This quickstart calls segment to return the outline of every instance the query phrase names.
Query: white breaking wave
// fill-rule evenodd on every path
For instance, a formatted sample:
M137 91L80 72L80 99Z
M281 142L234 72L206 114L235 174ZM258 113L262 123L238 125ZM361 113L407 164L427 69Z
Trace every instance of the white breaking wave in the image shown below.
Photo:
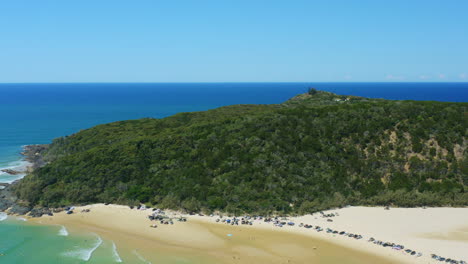
M6 213L0 212L0 222L6 220L8 216Z
M103 241L97 234L96 237L97 235L97 240L94 246L88 253L85 260L88 261L91 257L93 253L103 242Z
M61 228L58 233L59 236L68 236L69 234L66 228L64 228L66 227L62 225Z
M142 256L136 251L138 250L134 250L133 253L143 262L149 264L153 264L149 261L148 261Z
M88 261L91 259L92 255L96 249L100 247L103 242L103 240L96 234L94 235L97 237L97 241L95 243L92 248L88 249L81 249L76 251L68 252L64 253L65 256L75 257L85 261L87 262Z
M115 261L121 263L122 261L122 260L119 255L117 249L116 245L113 241L112 243L113 254Z
M31 165L32 164L28 162L23 160L18 160L20 161L15 161L10 163L5 167L0 167L0 170L9 169L17 171L25 172L27 168L27 167ZM23 178L26 174L27 173L22 173L15 175L11 175L4 172L0 171L0 183L7 183L9 184L19 179Z
M7 169L9 169L17 171L26 171L27 167L31 165L31 163L27 161L23 160L19 160L11 162L5 167L1 167L0 170ZM0 172L3 173L5 172Z
M20 217L18 217L17 220L22 221L27 221L27 219Z

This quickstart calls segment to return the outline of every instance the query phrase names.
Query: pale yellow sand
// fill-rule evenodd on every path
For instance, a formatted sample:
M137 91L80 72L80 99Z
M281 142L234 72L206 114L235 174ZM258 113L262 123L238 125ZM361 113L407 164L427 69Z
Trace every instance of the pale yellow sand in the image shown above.
M365 239L359 241L339 236L331 240L350 247L368 250L381 254L403 256L402 260L408 259L413 263L438 263L429 257L433 253L445 257L468 261L468 208L392 208L385 210L381 207L350 207L337 210L326 211L325 213L336 212L340 215L332 218L333 222L328 222L318 214L304 216L295 218L296 223L301 222L327 227L335 230L361 234ZM379 240L402 244L408 248L423 253L423 257L415 258L394 250L382 247L366 242L369 237L373 237ZM318 234L324 237L330 237L330 234ZM289 228L298 232L297 228Z
M176 221L174 225L162 225L158 224L159 228L149 228L152 223L147 217L151 210L132 210L125 206L96 204L75 209L75 214L69 215L62 213L31 220L36 223L65 225L71 233L88 231L97 233L104 239L115 242L123 260L130 263L136 263L135 251L146 259L154 263L170 263L176 258L190 260L190 263L270 263L274 264L287 263L322 263L326 264L347 263L412 263L411 258L405 260L402 256L396 256L384 257L389 254L378 253L380 247L369 251L363 250L358 243L350 243L345 246L334 244L338 240L329 236L323 238L314 231L296 228L272 228L271 224L259 222L252 226L232 226L213 222L217 219L213 217L189 216L188 223L181 223ZM81 213L82 208L91 208L91 213ZM232 238L226 235L232 233Z

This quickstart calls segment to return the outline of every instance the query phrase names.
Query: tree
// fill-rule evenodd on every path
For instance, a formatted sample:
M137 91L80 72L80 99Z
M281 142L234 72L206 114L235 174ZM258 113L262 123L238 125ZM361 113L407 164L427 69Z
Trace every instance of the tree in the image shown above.
M313 95L317 94L318 91L314 88L310 87L308 90L308 94L311 95Z

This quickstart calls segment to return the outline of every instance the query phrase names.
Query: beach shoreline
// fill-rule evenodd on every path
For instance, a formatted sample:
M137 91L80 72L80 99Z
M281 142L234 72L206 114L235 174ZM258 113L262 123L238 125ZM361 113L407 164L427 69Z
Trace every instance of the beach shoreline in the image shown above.
M29 173L33 172L36 169L46 164L43 160L43 155L44 151L49 147L45 144L32 144L30 145L25 145L21 146L20 159L11 162L6 166L0 168L0 183L3 188L0 189L3 189L9 185L15 184Z
M12 162L6 166L0 168L0 184L3 186L9 185L14 183L20 180L25 176L27 175L27 173L31 171L33 164L22 157L21 159L16 161Z
M43 209L37 210L19 201L17 196L14 191L14 186L20 182L27 174L31 173L35 170L45 165L46 163L43 159L44 152L47 150L49 145L43 144L35 144L31 145L23 145L20 153L22 157L20 160L16 161L15 166L0 168L0 176L5 175L12 179L5 181L5 177L0 177L0 212L4 211L12 214L25 215L29 213L36 217L51 211L49 209L41 210Z
M174 221L174 225L163 225L147 218L153 212L149 209L143 210L131 209L127 206L95 204L86 206L76 207L73 214L69 215L64 212L32 219L33 223L59 225L91 231L117 242L118 246L129 250L138 246L150 261L153 256L147 254L152 251L150 244L167 253L203 259L208 263L254 263L259 260L271 263L306 263L306 259L312 258L326 248L348 250L358 258L377 259L382 263L439 263L431 258L432 253L458 260L466 260L468 253L463 250L468 244L463 236L454 242L450 237L439 238L432 236L428 238L423 236L434 233L438 234L451 230L464 230L468 221L468 208L393 208L386 210L382 207L350 207L325 212L340 215L330 218L316 214L297 217L289 217L288 221L295 222L294 226L278 227L260 220L253 221L253 225L230 225L217 221L218 216L189 215L167 210L167 215L175 218L184 217L188 219L187 224ZM401 251L376 245L368 241L369 237L402 244L424 254L420 257L412 256ZM325 232L326 228L351 232L362 235L362 240ZM292 241L301 241L287 250L271 249L286 238ZM445 220L445 225L438 224L442 219L438 218L417 224L423 218L434 213L453 220ZM323 226L324 232L298 227L300 223ZM239 244L231 245L231 240L239 239ZM159 226L156 229L149 226L155 223ZM89 208L87 214L81 211ZM308 256L308 250L314 254ZM229 233L234 237L226 237ZM259 239L258 243L251 239ZM318 263L334 263L325 261ZM412 228L415 232L408 232ZM401 224L406 223L407 228ZM214 251L218 253L205 253ZM284 242L282 247L287 247Z
M320 260L321 250L330 255L336 254L337 249L341 251L350 250L345 254L366 260L356 263L373 263L377 258L380 263L439 263L431 258L431 254L464 261L468 260L468 254L462 249L468 247L468 208L393 208L386 210L382 207L353 207L324 211L323 215L317 214L294 217L287 217L296 225L279 227L259 220L253 221L253 226L245 225L233 226L216 222L219 216L190 215L172 211L166 212L173 217L185 217L189 219L188 224L177 223L173 226L160 225L155 229L148 227L156 222L148 220L151 209L142 210L132 209L127 206L97 204L75 207L75 214L67 215L65 211L52 214L53 208L36 209L28 208L9 202L9 214L23 215L30 211L30 222L35 224L60 225L79 230L87 230L109 239L138 259L159 260L166 253L168 258L181 255L193 262L194 258L203 263L308 263L308 259L317 257L319 263L339 263L339 261ZM259 233L258 237L269 238L283 236L267 246L253 243L248 236L235 246L230 246L225 236L235 232L241 233L242 229L251 233ZM42 154L47 145L27 145L22 153L24 162L29 162L28 172L44 165ZM405 246L415 252L423 254L420 257L369 242L370 238ZM330 232L330 230L362 235L363 239L356 239ZM323 232L298 226L300 223L321 227ZM302 242L283 252L275 243L287 248L297 241ZM280 242L286 234L290 238L289 243ZM312 249L320 248L311 255L306 252ZM155 248L159 249L157 256L152 254ZM117 225L109 225L109 218ZM80 212L89 208L89 214ZM331 213L336 217L323 217ZM129 255L124 253L123 257L129 259ZM215 249L216 253L206 253ZM8 205L4 202L3 208ZM192 239L196 236L201 239ZM2 193L7 194L8 189Z

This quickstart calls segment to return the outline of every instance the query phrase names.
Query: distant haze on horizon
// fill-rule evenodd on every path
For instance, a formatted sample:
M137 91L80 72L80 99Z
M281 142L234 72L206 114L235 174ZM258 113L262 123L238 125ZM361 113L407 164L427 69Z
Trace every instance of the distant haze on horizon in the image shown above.
M339 0L321 1L303 0L283 1L267 0L207 1L154 1L150 0L130 1L113 0L51 1L20 0L0 2L0 83L145 82L468 82L468 1L417 0L407 1Z

